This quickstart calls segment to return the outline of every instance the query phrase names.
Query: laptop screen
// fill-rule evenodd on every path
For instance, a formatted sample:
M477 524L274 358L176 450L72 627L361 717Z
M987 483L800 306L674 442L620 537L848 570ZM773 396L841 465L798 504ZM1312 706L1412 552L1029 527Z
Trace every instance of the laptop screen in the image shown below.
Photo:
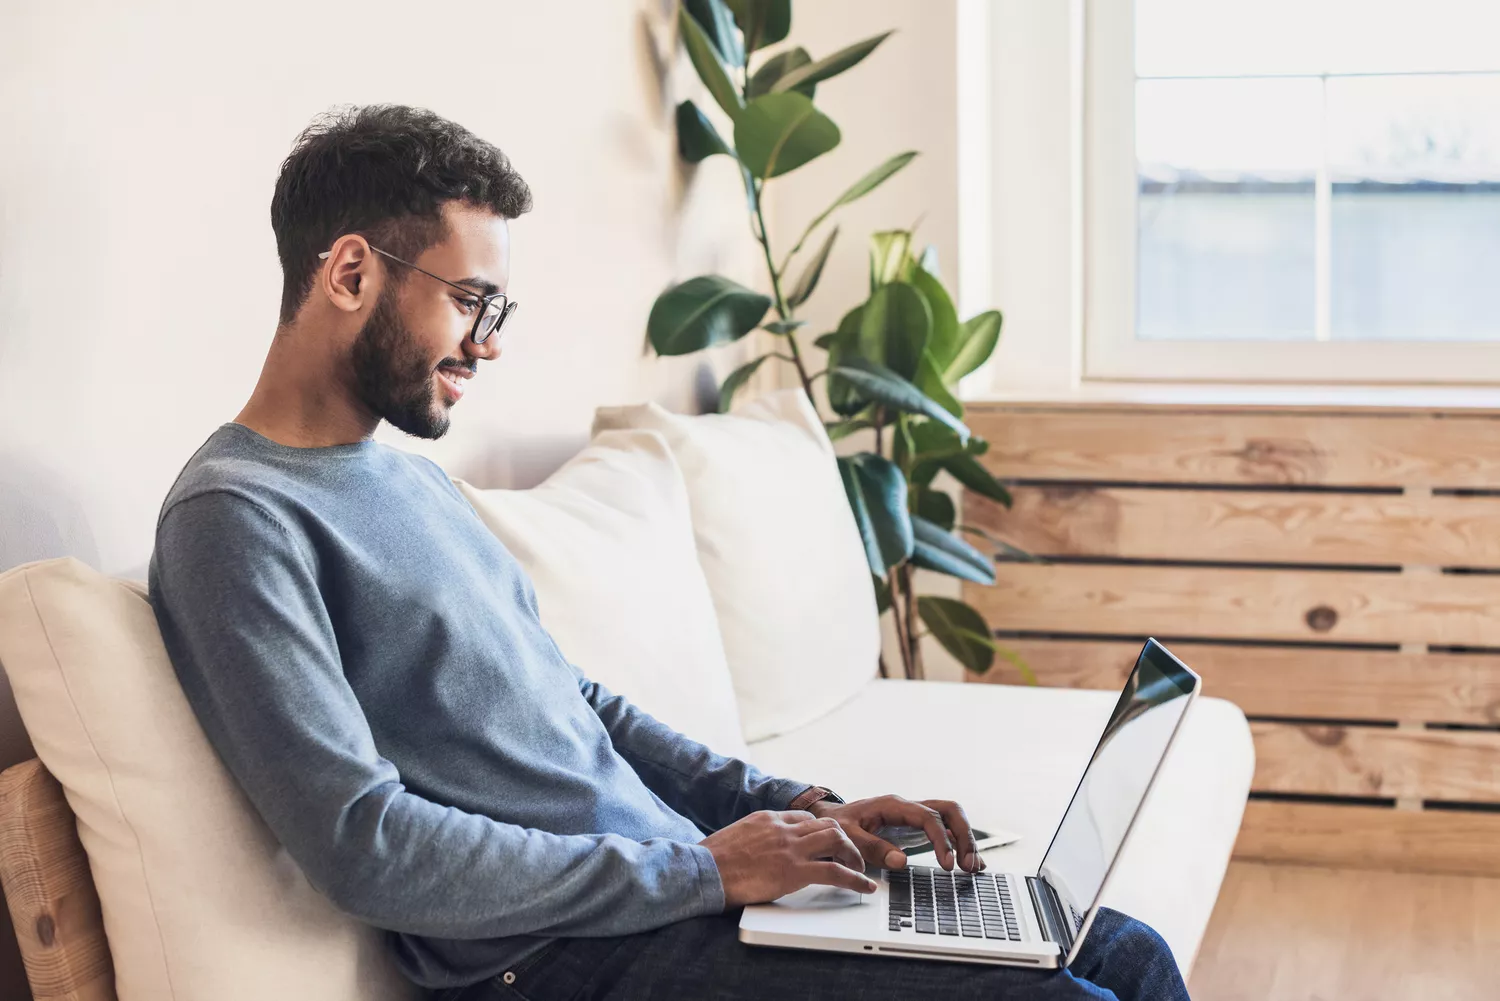
M1107 875L1197 685L1198 677L1154 641L1148 641L1137 661L1041 865L1040 873L1054 889L1072 922L1072 933L1076 935L1099 895Z

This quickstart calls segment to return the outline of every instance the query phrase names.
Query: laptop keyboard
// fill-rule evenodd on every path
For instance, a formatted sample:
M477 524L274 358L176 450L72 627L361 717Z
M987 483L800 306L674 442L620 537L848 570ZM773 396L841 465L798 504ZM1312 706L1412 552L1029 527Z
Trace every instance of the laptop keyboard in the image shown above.
M910 866L901 870L887 870L884 874L889 887L889 930L962 937L1021 941L1020 928L1007 879L988 873L969 874L961 871L949 872L934 867Z

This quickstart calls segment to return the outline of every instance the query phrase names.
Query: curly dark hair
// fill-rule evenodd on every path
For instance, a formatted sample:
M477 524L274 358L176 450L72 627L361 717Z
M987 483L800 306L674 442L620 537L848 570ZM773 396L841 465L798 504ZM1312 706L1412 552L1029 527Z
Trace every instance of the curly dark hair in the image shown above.
M445 237L442 204L458 199L511 220L532 208L531 191L502 151L464 128L427 110L397 104L339 108L319 116L300 134L280 170L271 204L271 220L284 277L280 323L290 323L311 290L320 254L340 236L355 232L408 261Z

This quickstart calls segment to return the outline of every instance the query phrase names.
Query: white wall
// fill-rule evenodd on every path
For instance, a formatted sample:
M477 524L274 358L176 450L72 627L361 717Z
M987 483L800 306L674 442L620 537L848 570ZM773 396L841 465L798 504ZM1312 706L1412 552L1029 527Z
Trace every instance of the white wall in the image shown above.
M110 573L139 572L148 558L157 507L184 462L217 425L233 418L252 389L275 325L281 283L267 210L277 169L296 134L314 114L337 103L389 101L428 106L501 146L532 186L536 209L513 225L513 292L522 304L514 341L498 364L484 366L445 440L428 446L386 430L382 436L433 456L451 471L485 485L531 485L584 442L595 405L656 399L672 409L692 410L698 358L660 360L643 354L644 321L655 295L671 281L713 269L755 280L736 175L721 158L690 174L677 160L670 109L696 84L684 59L662 81L657 51L675 51L670 0L574 4L490 0L426 5L380 0L355 5L264 0L254 4L7 1L0 5L0 501L0 566L69 552ZM742 343L710 359L720 373L730 370L748 346Z

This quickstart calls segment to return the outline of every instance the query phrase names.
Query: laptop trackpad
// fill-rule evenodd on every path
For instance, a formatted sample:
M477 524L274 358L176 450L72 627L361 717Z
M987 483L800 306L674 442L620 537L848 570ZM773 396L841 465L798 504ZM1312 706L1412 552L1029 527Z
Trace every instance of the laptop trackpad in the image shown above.
M823 885L811 885L774 900L775 905L801 910L826 910L861 905L869 895L838 887Z

